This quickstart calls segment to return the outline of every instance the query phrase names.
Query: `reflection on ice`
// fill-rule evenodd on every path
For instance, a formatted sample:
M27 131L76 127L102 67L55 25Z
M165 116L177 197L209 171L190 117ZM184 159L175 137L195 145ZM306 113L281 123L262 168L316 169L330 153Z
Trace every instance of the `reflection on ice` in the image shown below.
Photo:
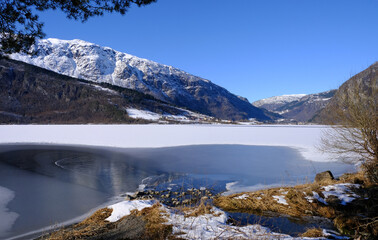
M13 199L15 195L14 192L8 189L1 186L0 187L0 237L3 237L2 233L4 233L7 231L9 231L16 220L18 216L18 214L14 212L10 212L7 208L7 204Z

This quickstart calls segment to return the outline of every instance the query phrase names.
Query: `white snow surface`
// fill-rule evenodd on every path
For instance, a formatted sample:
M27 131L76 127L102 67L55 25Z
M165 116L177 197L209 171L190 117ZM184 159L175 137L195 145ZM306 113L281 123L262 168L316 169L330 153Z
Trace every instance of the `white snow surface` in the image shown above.
M272 196L279 204L288 205L288 204L284 196L280 195L275 195L273 196Z
M106 220L110 222L115 222L117 221L123 217L129 215L131 211L136 209L140 211L141 210L147 207L151 207L156 201L152 200L136 200L132 201L123 201L109 206L107 207L113 210L111 214Z
M263 227L260 225L249 225L241 227L233 226L226 224L227 216L224 212L214 207L212 208L212 214L201 215L197 217L186 217L182 214L177 214L171 211L170 215L168 219L168 224L173 224L173 233L182 233L178 236L185 239L293 239L290 236L272 232L267 228Z
M5 232L11 229L12 226L18 217L19 216L18 214L14 212L10 212L6 207L9 202L15 197L15 193L9 189L8 189L4 187L0 186L0 217L1 215L0 222L0 233L4 233ZM0 235L1 238L1 234Z
M248 198L250 196L246 194L244 194L239 196L233 197L233 199L244 200Z
M160 114L146 110L142 110L133 108L127 108L126 110L129 116L130 117L136 119L143 119L155 121L164 120L170 120L187 123L188 122L193 122L197 121L198 122L205 118L209 118L211 117L205 115L199 114L197 114L193 112L185 110L183 110L186 115L187 113L187 116L181 115L175 115L164 113L165 114Z
M340 184L328 185L321 188L323 190L322 193L325 197L323 199L318 193L313 191L313 196L307 196L305 197L308 201L312 203L314 199L326 205L328 205L327 201L326 200L329 196L333 196L337 197L340 201L340 204L345 205L350 202L359 197L359 196L352 191L351 188L360 188L360 184L342 183Z
M251 145L284 146L291 147L297 149L306 159L314 161L330 161L330 156L321 153L316 147L320 142L320 138L324 130L329 128L323 126L309 125L305 126L287 125L257 125L253 126L235 125L0 125L0 144L11 143L65 144L72 145L83 145L134 148L143 147L163 147L193 145L212 144L232 144Z
M328 204L322 197L321 198L317 192L313 192L313 198L309 197L308 198L309 202L313 202L313 199L315 199L322 203L326 205L328 205Z
M143 110L137 109L130 108L126 109L127 112L129 116L129 117L137 119L141 119L152 120L156 121L160 119L163 116L161 115L147 110Z
M352 192L351 188L360 188L360 184L343 183L342 184L338 184L330 185L322 187L323 190L324 188L323 194L326 200L328 196L335 196L340 200L342 205L345 205L350 202L359 197L358 195L353 192Z

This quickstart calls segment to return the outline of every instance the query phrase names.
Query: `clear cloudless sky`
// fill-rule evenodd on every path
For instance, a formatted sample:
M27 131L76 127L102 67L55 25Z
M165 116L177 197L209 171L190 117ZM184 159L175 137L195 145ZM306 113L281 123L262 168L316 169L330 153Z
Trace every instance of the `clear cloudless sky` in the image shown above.
M65 18L64 14L57 10L40 13L40 18L45 24L44 30L48 37L58 38L67 40L80 39L104 46L181 69L190 73L210 80L234 93L248 98L251 102L263 98L286 94L307 93L315 93L337 88L350 77L366 68L378 60L378 0L157 0L157 2L140 8L134 6L123 16L114 13L92 18L83 23Z

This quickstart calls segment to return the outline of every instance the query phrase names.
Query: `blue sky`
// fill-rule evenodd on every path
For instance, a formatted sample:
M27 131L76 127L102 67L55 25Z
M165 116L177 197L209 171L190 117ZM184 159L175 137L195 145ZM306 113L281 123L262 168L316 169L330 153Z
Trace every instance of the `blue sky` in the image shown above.
M45 24L44 30L48 37L64 39L81 39L164 64L170 65L210 80L236 94L246 97L251 101L278 95L301 93L315 93L336 88L349 78L378 60L378 0L218 0L158 0L157 2L141 8L133 7L123 16L115 13L89 19L86 23L66 19L64 14L58 11L47 11L40 14L41 19Z

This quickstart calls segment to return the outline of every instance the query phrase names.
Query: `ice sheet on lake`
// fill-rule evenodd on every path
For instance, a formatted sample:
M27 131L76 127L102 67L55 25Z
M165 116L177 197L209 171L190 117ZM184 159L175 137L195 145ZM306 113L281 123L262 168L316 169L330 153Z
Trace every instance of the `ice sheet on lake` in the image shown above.
M306 159L314 161L326 161L337 160L323 154L316 149L323 131L330 128L322 126L313 126L264 125L254 126L226 125L1 125L0 130L3 134L0 135L0 143L39 143L62 144L70 144L117 147L164 147L205 144L232 144L270 146L285 146L297 149Z
M1 186L0 187L0 236L1 238L1 233L5 233L6 231L10 230L12 226L18 217L18 214L14 212L10 212L6 207L7 205L15 196L14 192L8 189Z

